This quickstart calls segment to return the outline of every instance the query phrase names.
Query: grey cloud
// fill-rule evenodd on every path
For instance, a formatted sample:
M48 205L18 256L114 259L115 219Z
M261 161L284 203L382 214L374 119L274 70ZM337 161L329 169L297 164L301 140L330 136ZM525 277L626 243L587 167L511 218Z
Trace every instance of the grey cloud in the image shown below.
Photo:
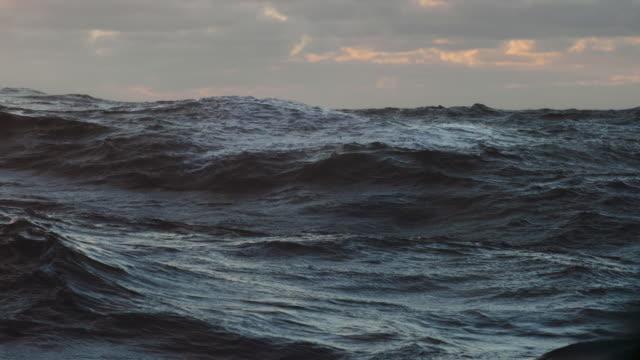
M192 94L196 88L260 89L255 95L288 97L310 103L341 107L398 105L461 104L477 101L510 107L525 107L537 104L576 106L608 101L613 108L634 105L623 87L594 90L581 85L569 97L567 89L555 89L556 82L570 83L608 77L618 73L631 74L640 73L640 46L622 45L615 52L568 54L546 68L530 69L473 67L469 68L448 64L396 65L331 63L309 63L304 61L305 53L333 53L346 46L371 48L378 51L395 52L432 47L436 38L448 38L452 43L436 45L448 51L478 48L497 49L508 39L533 39L539 51L566 51L578 38L640 36L640 0L449 0L449 7L422 9L412 0L115 0L19 0L16 7L0 10L0 48L4 49L0 61L0 85L33 87L54 92L88 92L96 95L126 99L132 97L126 90L132 86L145 86L167 94ZM269 21L260 12L269 4L288 17L285 22ZM120 36L88 41L89 32L96 29L119 32ZM295 59L290 57L291 47L306 35L313 39ZM376 87L380 79L394 83L393 89Z

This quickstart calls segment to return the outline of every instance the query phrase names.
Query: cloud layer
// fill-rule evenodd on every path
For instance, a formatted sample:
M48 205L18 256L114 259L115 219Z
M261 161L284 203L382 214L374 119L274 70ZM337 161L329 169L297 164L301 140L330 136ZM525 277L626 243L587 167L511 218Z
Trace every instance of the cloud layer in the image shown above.
M640 83L640 0L396 0L269 0L114 0L107 2L80 0L0 0L0 48L4 51L0 61L0 86L27 86L55 92L84 92L112 98L136 100L233 94L283 97L332 107L447 105L481 102L509 108L546 106L565 107L620 107L637 106Z

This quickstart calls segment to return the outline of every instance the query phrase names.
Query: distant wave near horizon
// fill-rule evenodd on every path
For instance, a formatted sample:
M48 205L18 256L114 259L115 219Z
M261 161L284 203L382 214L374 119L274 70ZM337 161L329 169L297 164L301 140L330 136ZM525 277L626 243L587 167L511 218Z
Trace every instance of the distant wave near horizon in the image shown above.
M583 354L620 359L635 353L640 284L640 108L624 110L501 110L484 106L334 110L281 100L232 97L138 103L103 100L84 95L51 95L28 89L1 88L0 94L0 358L21 359L535 359L552 350L579 343L548 354L544 359L568 359Z

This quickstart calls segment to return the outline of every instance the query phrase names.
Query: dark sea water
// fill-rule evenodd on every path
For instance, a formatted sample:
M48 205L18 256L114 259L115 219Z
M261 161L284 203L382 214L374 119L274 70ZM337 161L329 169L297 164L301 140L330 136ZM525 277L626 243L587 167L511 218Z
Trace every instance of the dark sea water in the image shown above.
M629 329L625 324L640 296L640 108L620 111L543 110L505 111L478 105L470 107L334 111L281 100L232 97L149 103L125 103L101 100L82 95L55 96L24 89L4 89L0 91L0 359L18 359L530 359L572 343L613 338L626 340Z

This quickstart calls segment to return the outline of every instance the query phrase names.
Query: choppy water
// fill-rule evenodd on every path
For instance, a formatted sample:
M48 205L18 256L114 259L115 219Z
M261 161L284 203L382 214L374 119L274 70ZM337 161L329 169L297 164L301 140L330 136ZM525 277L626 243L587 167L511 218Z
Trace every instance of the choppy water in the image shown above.
M0 359L533 359L552 349L580 341L625 336L622 322L640 291L640 108L622 111L502 111L479 105L468 107L334 111L286 101L237 97L150 103L120 103L79 95L54 96L24 89L0 90Z

